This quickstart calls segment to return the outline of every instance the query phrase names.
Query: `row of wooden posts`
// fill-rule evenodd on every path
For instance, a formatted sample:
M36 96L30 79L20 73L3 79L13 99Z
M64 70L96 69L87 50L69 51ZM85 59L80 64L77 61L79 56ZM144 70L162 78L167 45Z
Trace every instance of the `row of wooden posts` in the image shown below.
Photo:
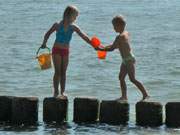
M129 103L125 102L113 100L103 100L100 102L97 98L83 97L78 97L74 99L74 103L73 120L76 123L94 123L98 122L116 125L122 124L124 125L128 124L129 118ZM22 124L33 125L38 123L38 102L39 102L37 97L18 97L4 96L0 96L0 122L6 122L12 124ZM142 126L153 126L151 127L161 126L163 123L163 105L158 102L152 102L145 101L136 103L136 124ZM54 122L58 123L62 123L67 121L68 107L68 100L63 100L58 98L48 97L43 99L43 121L46 123ZM165 106L165 124L169 127L180 127L180 102L168 102Z

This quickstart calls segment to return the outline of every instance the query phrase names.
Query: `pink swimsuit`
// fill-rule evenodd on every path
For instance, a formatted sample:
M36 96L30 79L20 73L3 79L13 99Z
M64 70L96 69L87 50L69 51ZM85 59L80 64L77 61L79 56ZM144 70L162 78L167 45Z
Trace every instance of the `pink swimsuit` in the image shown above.
M63 57L64 56L68 56L69 54L69 48L65 49L67 48L63 48L53 47L52 50L52 54L58 54Z

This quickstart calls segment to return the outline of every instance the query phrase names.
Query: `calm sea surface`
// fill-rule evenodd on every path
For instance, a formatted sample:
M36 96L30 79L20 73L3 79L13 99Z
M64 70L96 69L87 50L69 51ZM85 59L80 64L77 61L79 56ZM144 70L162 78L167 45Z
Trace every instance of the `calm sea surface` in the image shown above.
M105 45L112 43L116 35L113 29L111 22L113 16L120 14L125 15L127 22L127 29L131 34L131 44L137 61L136 68L136 72L137 78L142 82L150 94L152 100L160 102L164 105L170 101L180 101L180 45L180 0L0 0L0 91L0 95L23 96L36 96L40 99L39 108L39 126L26 128L16 127L0 127L0 134L4 135L25 134L52 135L60 134L64 135L68 134L73 135L98 135L102 134L107 135L118 135L122 134L133 135L169 135L171 134L176 135L180 134L180 129L169 129L164 125L157 128L143 128L135 125L135 105L142 97L136 87L126 77L128 88L128 95L130 106L130 120L128 126L113 126L101 124L83 125L78 125L72 122L73 99L78 96L91 96L96 97L101 100L114 99L120 97L120 90L118 76L121 58L117 50L113 52L108 53L106 60L98 60L95 51L88 45L76 34L73 35L70 51L70 61L67 73L67 80L66 91L69 96L69 120L68 125L62 126L48 126L43 123L42 118L42 102L45 97L52 96L52 84L53 68L45 71L40 70L35 56L37 50L42 42L44 34L54 22L59 21L62 17L63 12L66 6L70 4L76 5L81 11L76 23L90 36L97 35ZM55 37L53 33L48 42L48 47L52 48Z

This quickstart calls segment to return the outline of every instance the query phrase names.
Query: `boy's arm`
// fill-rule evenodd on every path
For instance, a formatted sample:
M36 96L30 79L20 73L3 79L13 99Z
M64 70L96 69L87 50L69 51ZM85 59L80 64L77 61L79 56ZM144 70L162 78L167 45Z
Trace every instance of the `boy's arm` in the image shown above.
M47 40L48 40L50 35L57 29L58 25L58 23L54 23L50 29L48 30L44 36L44 39L41 47L44 48L46 47Z
M113 51L115 49L120 48L118 47L119 43L119 37L116 37L116 38L112 45L109 45L103 48L99 47L101 48L96 48L96 50L107 51Z
M91 44L90 38L89 38L87 34L82 31L81 30L77 25L73 25L73 28L76 33L85 41L89 44Z

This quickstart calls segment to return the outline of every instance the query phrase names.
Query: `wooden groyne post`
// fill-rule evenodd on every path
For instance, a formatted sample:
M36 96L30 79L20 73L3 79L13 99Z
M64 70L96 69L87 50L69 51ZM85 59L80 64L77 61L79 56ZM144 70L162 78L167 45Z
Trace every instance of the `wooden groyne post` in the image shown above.
M73 121L77 123L92 123L97 122L98 118L99 102L99 100L95 98L87 97L78 97L74 99L74 106Z
M68 99L63 99L51 97L48 97L44 99L43 104L43 121L47 123L54 122L58 123L62 123L67 121L68 103Z
M12 123L18 125L20 124L31 125L37 124L38 118L38 98L36 97L14 97L12 101Z
M143 101L145 102L138 102L136 105L136 121L137 125L144 126L150 126L154 127L162 125L163 118L162 117L162 108L163 108L161 104L162 103L156 102L147 102Z
M0 122L11 122L12 110L12 101L13 97L9 96L0 96Z
M180 127L180 102L168 102L165 106L166 113L166 117L165 122L168 127Z
M100 103L98 99L90 97L78 97L74 99L73 121L77 123L93 123L97 122L104 123L115 125L123 124L127 124L129 119L129 108L130 108L128 103L124 101L112 100L104 100ZM39 101L37 97L22 97L4 96L0 96L0 123L6 122L9 124L13 124L18 125L22 124L27 125L33 125L37 124L38 120L38 103ZM163 118L162 111L163 107L161 103L158 102L146 101L136 103L136 124L142 126L150 126L152 127L161 126L163 122ZM46 123L56 122L57 123L62 123L67 121L68 105L68 99L63 99L51 97L48 97L43 99L43 121ZM167 127L176 127L174 128L180 127L180 102L168 102L165 106L165 114L166 116L165 123Z
M114 125L118 125L121 124L126 125L128 123L129 117L129 104L125 101L111 100L107 101L109 100L103 100L100 105L100 113L99 120L101 123L105 123Z

